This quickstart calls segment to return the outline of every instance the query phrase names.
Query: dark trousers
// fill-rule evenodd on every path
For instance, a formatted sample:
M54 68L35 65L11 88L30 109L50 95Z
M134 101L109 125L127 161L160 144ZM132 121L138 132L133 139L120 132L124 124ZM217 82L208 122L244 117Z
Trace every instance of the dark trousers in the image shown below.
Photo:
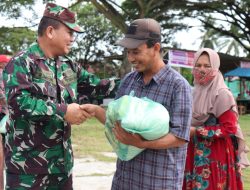
M28 174L15 174L6 172L6 190L27 190L25 189L34 190L71 190L73 189L72 184L73 186L72 179L72 173L69 177L67 174L40 174L36 175Z

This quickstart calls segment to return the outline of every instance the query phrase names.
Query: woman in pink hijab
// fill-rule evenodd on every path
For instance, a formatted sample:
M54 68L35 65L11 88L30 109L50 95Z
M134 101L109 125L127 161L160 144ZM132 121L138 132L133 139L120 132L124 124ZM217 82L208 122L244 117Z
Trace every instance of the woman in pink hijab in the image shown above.
M187 156L183 189L186 190L242 190L243 186L240 170L240 156L239 151L244 152L245 148L242 133L238 125L238 115L236 103L232 94L224 82L223 76L219 70L220 62L219 55L214 51L207 48L203 48L197 52L195 56L193 73L194 81L192 117L192 121ZM244 160L242 166L246 166L249 165L248 160Z
M0 55L0 121L2 120L5 115L8 114L7 104L5 98L4 87L3 83L2 72L5 66L9 61L10 59L8 56L4 55ZM4 159L3 144L3 140L4 134L1 134L1 133L3 130L4 126L2 126L1 122L0 123L0 189L4 189L4 171L3 173L4 167Z

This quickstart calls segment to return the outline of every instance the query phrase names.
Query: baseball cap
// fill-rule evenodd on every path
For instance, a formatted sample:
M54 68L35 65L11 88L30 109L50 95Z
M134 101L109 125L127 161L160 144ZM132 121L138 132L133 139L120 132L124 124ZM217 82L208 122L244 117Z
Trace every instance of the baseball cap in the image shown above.
M10 61L10 57L6 55L0 55L0 63L8 63Z
M48 17L57 20L61 22L74 31L79 33L84 32L82 28L78 25L77 26L76 19L76 14L68 9L59 5L57 5L53 3L47 3L45 7L45 11L44 12L43 17Z
M161 40L161 28L159 23L155 20L151 18L145 18L141 19L137 19L132 22L128 28L124 38L116 42L116 44L124 47L129 49L133 49L144 43L148 40L150 39Z

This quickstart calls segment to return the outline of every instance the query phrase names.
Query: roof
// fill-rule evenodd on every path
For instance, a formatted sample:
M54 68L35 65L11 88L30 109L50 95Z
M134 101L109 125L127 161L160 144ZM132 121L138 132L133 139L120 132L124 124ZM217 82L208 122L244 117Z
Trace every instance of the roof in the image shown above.
M250 68L243 68L239 67L235 69L228 72L224 74L225 77L232 76L246 77L250 77Z
M250 61L249 59L243 57L239 57L230 55L223 53L218 52L220 59L220 66L219 70L224 74L240 66L240 62L243 61ZM195 52L197 51L183 49L173 48L164 48L164 59L168 59L168 50L179 50L189 52Z

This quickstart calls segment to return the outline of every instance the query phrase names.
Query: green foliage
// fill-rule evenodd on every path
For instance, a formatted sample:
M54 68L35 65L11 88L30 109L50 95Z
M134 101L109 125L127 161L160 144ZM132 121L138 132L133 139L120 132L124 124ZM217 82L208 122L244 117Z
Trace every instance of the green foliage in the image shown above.
M16 19L21 16L22 10L23 12L22 8L26 8L31 9L35 2L35 0L3 0L1 1L0 2L0 14L1 14L10 18L16 18Z
M0 30L0 42L1 40L0 47L0 52L5 54L12 55L21 50L27 48L27 46L31 44L35 40L36 34L35 32L27 28L20 28L22 27L17 28L13 28L1 27Z
M219 1L215 0L205 1L183 0L140 0L134 1L124 0L121 7L111 6L114 1L110 0L102 0L100 4L94 6L100 7L102 4L102 11L106 7L110 12L114 12L110 7L114 8L117 14L121 8L120 15L124 18L123 22L130 21L139 18L145 18L143 17L153 18L160 22L163 28L164 42L174 41L173 36L174 32L185 29L188 33L188 29L194 26L197 27L197 24L192 24L199 22L198 27L207 30L211 30L215 31L217 35L211 39L205 39L203 45L212 47L219 51L223 45L227 47L227 51L235 55L235 45L239 46L249 54L250 50L250 40L249 35L250 27L249 23L250 17L249 13L250 11L250 0L241 0L231 1L225 0ZM217 37L221 38L225 37L233 39L238 43L226 40L224 42L220 42L218 48L213 41ZM108 18L106 11L104 15L114 23L116 23L115 21L116 17ZM191 18L191 22L185 22L187 18ZM119 28L123 31L123 27ZM94 3L94 0L90 1Z
M190 85L193 85L193 80L192 69L188 68L181 68L181 75L188 81Z
M78 5L73 8L77 11L78 20L79 24L85 32L78 35L76 42L76 46L73 47L71 55L77 59L81 64L85 65L89 64L96 68L97 75L102 76L107 74L102 72L104 71L104 65L103 61L105 56L111 55L111 52L114 53L113 46L118 38L121 34L118 29L113 26L107 18L103 17L103 15L99 13L93 5L89 3L84 2L84 3ZM106 68L109 68L109 70L115 70L116 65L106 63Z
M77 0L71 7L77 12L80 23L85 30L84 34L79 35L73 54L77 59L81 59L85 62L101 62L104 56L110 55L116 49L111 46L121 34L119 31L125 32L128 22L134 19L146 17L155 19L161 23L163 36L163 44L177 44L176 49L179 46L173 34L178 31L185 29L188 33L188 29L194 26L193 21L199 21L199 27L203 32L208 31L204 36L202 46L211 47L218 51L223 50L234 55L238 55L240 47L244 49L246 53L250 55L250 42L249 35L250 27L249 23L250 17L250 0L244 0L229 1L225 0L219 1L214 0L206 1L182 0L138 0L134 1L128 0L121 1L105 0L91 0L87 1L81 0ZM11 1L0 1L0 14L10 17L18 18L22 16L21 12L28 9L32 9L35 2L34 0L15 0ZM10 48L8 43L5 43L5 48L0 49L9 52L16 51L15 48ZM185 22L185 18L192 18L191 22ZM43 0L44 4L50 0ZM16 40L21 43L22 39ZM68 2L73 4L73 0ZM121 6L118 2L122 2ZM3 40L8 40L2 37Z
M232 55L236 55L238 53L238 49L241 48L250 53L250 42L249 35L250 27L249 23L250 17L249 13L250 9L250 0L243 0L229 1L225 0L219 1L214 0L210 1L193 1L189 0L186 2L189 2L185 8L182 13L184 17L189 17L194 19L198 19L201 23L203 28L206 30L214 30L217 34L217 39L219 40L214 39L215 37L209 36L218 42L218 46L213 48L220 50L226 47L228 53L232 53ZM228 40L229 38L234 40ZM221 41L222 38L225 41Z

